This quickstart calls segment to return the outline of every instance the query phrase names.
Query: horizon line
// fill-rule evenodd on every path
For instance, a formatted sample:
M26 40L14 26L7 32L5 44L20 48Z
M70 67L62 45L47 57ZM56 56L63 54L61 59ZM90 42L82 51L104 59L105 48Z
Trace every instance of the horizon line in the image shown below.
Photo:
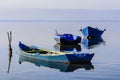
M22 19L21 20L17 19L12 19L8 20L7 19L3 20L0 20L0 22L120 22L120 20L54 20L50 19L46 20L48 19L44 20L40 20L34 19L35 20L30 19L26 20Z
M92 11L120 11L120 9L82 9L76 8L74 9L70 8L66 9L65 7L65 9L61 8L56 9L58 8L6 8L7 11L7 9L12 10L22 10L26 9L24 10L28 9L26 10L33 9L46 10L79 10ZM3 10L3 8L0 8L0 10Z

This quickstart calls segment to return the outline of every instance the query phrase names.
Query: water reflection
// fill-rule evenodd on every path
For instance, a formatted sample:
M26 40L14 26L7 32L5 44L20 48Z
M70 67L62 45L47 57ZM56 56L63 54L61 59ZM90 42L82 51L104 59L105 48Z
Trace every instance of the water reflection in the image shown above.
M81 45L77 44L73 45L65 44L55 44L54 47L56 51L67 52L80 52L81 50Z
M8 51L9 53L8 54L8 58L9 62L8 60L9 64L8 62L8 68L7 73L9 73L10 69L11 62L12 56L12 48L11 44L12 38L12 32L10 31L11 32L7 32L9 44L8 47L9 47Z
M98 37L100 38L93 38L89 39L87 38L83 38L82 43L84 47L88 49L92 49L99 46L101 44L105 45L105 42L102 37Z
M50 68L59 70L61 72L72 72L78 69L81 69L90 70L94 69L94 65L93 67L92 63L88 63L74 64L69 64L61 63L46 61L41 60L30 58L28 57L23 55L19 55L19 63L22 64L24 62L29 62L36 65L36 66L41 67L39 66L49 67Z

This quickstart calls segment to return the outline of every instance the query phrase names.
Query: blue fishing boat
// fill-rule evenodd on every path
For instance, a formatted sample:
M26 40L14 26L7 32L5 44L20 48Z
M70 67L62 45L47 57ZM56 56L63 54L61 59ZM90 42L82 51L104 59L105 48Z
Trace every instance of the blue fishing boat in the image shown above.
M93 38L89 39L87 38L83 38L82 42L81 42L85 48L89 49L93 49L93 48L97 47L102 44L105 44L105 41L101 38L103 37L98 37L100 38Z
M56 31L55 39L57 43L68 44L77 44L81 42L81 38L82 37L71 34L58 34Z
M67 44L58 44L58 43L54 45L54 47L56 51L65 52L80 52L81 50L81 45L77 44L71 44L73 45Z
M85 63L73 64L69 64L54 62L41 60L39 59L34 59L30 57L26 56L24 56L24 53L23 55L19 55L19 64L22 64L24 62L28 62L33 64L38 67L45 66L43 67L47 67L53 69L59 70L61 72L72 72L78 69L81 69L90 70L94 69L94 65L93 67L92 63Z
M89 26L88 27L84 27L86 28L80 30L83 34L85 36L89 38L96 37L101 37L101 35L102 35L105 30L106 32L106 29L102 30L101 30L96 27L97 28L93 28Z
M58 62L63 63L83 63L90 62L92 59L94 55L94 53L91 54L87 53L79 53L81 54L75 53L77 54L72 53L68 53L55 51L44 49L41 48L39 49L35 47L30 46L30 47L20 42L19 43L19 47L21 52L21 56L23 54L26 56L36 59L38 59L46 61Z

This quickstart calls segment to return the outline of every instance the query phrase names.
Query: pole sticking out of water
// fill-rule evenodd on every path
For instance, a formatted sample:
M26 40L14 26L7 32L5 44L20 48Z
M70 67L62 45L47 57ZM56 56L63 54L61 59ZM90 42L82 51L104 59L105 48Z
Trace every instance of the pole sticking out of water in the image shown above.
M58 30L55 30L55 35L59 35L60 34L56 31Z
M12 31L8 32L7 31L9 45L8 44L9 50L8 48L9 54L8 55L9 61L7 73L9 73L10 67L12 56L12 49L11 45L12 39Z

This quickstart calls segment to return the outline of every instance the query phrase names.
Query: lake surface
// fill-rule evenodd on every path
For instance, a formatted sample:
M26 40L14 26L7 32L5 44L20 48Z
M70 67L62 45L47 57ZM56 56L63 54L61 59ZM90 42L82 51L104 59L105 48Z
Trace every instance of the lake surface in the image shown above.
M0 22L0 37L1 35L0 42L0 80L120 80L120 50L120 34L120 22L118 21L98 21L100 22L94 21L90 21L92 22L86 21L76 21L78 22L72 21L68 22L70 21L63 22L65 21L58 22L60 21L53 22L55 21L47 22L42 22L36 21L38 22L33 21L19 22L11 22L7 21L9 22ZM85 52L95 53L95 54L91 62L91 64L85 64L71 65L55 63L51 63L42 61L38 61L31 59L19 56L18 53L19 53L19 49L18 45L19 41L29 45L36 45L36 46L48 49L54 50L58 50L60 49L56 47L62 47L59 45L57 45L54 39L55 34L55 30L56 28L59 33L69 33L81 36L83 40L84 38L82 34L79 30L81 30L79 29L87 26L91 26L96 27L96 26L102 29L106 28L106 30L102 36L103 40L98 43L99 45L96 44L89 48L87 46L86 48L84 44L80 44L78 45L78 49L81 53L83 52L87 53ZM13 51L11 59L10 57L9 57L7 33L7 32L12 31L13 35L12 42L12 47ZM20 61L22 62L20 65Z

